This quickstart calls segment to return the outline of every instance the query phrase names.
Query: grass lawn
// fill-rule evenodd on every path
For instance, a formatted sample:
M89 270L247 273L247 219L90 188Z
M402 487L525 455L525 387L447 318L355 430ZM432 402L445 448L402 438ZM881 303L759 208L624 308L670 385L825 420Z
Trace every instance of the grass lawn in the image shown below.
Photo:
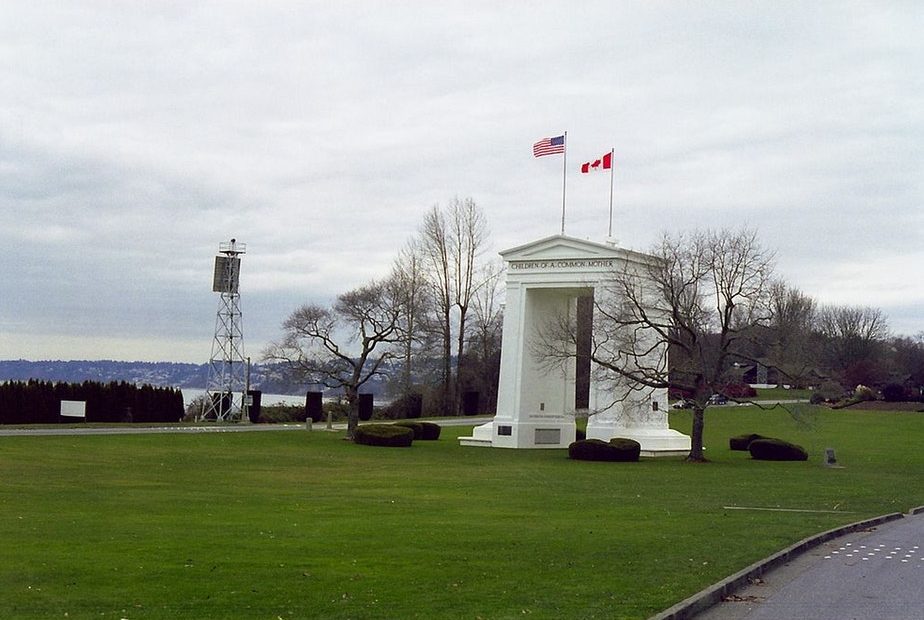
M470 428L447 428L439 442L417 442L409 449L374 448L346 443L338 433L300 431L182 435L0 437L0 618L514 618L645 618L762 557L808 535L868 517L924 504L924 416L912 413L833 411L804 406L795 419L779 409L717 408L706 413L707 464L693 465L674 458L630 463L570 462L563 450L523 451L459 447L454 437L469 434ZM804 463L758 462L727 448L728 436L747 432L776 436L804 445L812 456ZM728 509L724 506L775 507L835 512L778 512ZM834 447L843 469L822 468L824 447ZM673 426L689 433L689 412L673 412Z
M756 400L792 400L796 399L807 400L812 396L812 390L804 389L787 389L779 387L771 388L756 388L757 393Z

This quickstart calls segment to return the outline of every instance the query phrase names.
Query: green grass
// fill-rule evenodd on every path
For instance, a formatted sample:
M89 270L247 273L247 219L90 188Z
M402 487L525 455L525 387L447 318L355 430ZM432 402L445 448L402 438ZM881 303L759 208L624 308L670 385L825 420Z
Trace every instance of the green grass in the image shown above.
M439 442L417 442L409 449L374 448L347 443L336 433L298 431L224 434L51 437L0 437L0 618L523 618L645 618L766 555L808 535L871 516L924 504L924 455L919 449L924 421L920 414L829 411L805 406L795 419L784 412L722 407L706 412L707 463L695 466L674 458L628 463L570 462L563 451L517 451L459 447L454 438L470 429L446 427ZM781 437L807 447L811 460L803 463L758 462L727 448L728 436L747 432ZM724 506L778 507L838 512L775 512L728 510ZM824 447L834 447L844 470L821 467ZM671 419L676 427L689 433L689 412L680 411Z
M793 399L808 400L811 396L813 391L806 389L786 389L778 387L772 388L756 388L757 395L754 399L759 400L795 400Z

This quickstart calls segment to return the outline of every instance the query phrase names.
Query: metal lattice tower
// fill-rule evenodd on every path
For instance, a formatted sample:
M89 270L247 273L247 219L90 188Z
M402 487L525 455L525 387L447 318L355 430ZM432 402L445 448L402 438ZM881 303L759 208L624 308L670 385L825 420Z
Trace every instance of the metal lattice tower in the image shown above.
M240 305L239 281L241 256L246 250L246 244L238 242L233 238L228 242L222 242L219 246L219 255L215 257L215 266L213 282L213 292L221 293L215 324L215 330L210 359L206 398L199 419L213 419L220 422L239 421L242 416L246 386L247 363L243 351L242 315Z

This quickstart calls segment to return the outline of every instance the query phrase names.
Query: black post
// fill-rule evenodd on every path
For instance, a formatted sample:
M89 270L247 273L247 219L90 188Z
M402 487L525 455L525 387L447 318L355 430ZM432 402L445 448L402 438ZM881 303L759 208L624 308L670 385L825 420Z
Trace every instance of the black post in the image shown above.
M463 393L463 401L462 403L463 415L472 416L479 414L479 400L480 394L476 391L467 391Z
M306 418L310 418L314 422L321 422L323 419L322 392L314 391L309 391L306 395L306 404L305 408L306 412Z
M407 406L405 414L406 418L413 419L420 418L422 414L422 395L419 393L412 393L407 396L406 406Z
M262 393L260 390L249 390L247 393L251 399L251 403L248 409L249 418L251 423L258 423L261 411Z
M358 394L359 400L358 404L359 406L359 419L362 421L367 421L371 419L373 414L373 393Z

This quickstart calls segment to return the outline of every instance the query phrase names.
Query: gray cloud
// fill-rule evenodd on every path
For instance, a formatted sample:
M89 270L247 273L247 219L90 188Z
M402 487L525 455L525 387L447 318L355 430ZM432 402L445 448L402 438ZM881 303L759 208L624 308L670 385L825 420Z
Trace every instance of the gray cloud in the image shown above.
M275 335L280 322L300 301L323 300L384 272L431 204L470 195L486 209L497 250L559 231L561 158L532 159L529 147L537 138L569 131L568 233L601 240L606 230L608 179L576 174L578 164L616 147L616 231L622 245L645 250L661 231L751 224L779 255L780 274L825 301L880 306L898 331L919 332L924 286L920 282L924 145L922 10L912 3L700 5L639 3L539 3L526 9L492 3L278 3L262 6L245 3L78 4L14 3L0 27L0 288L0 357L74 357L83 345L88 357L202 360L207 356L216 301L208 290L212 258L219 242L234 236L249 244L243 271L245 332L255 350Z

